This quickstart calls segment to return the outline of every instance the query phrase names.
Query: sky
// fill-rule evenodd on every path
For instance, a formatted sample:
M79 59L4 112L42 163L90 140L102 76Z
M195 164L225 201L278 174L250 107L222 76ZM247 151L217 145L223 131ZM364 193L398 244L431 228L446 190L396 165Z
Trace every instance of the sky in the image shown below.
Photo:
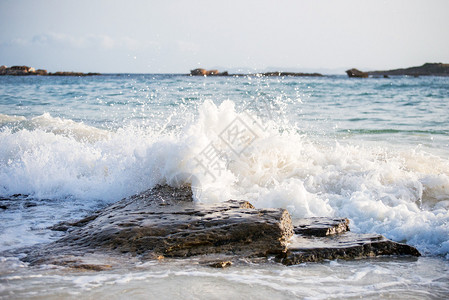
M195 68L217 68L221 71L263 71L268 70L337 73L353 67L367 71L416 66L429 62L449 63L449 1L445 0L338 0L297 0L257 1L235 0L217 1L208 0L188 1L167 0L163 1L141 0L116 1L112 0L0 0L0 65L26 65L51 71L71 71L113 73L186 73Z

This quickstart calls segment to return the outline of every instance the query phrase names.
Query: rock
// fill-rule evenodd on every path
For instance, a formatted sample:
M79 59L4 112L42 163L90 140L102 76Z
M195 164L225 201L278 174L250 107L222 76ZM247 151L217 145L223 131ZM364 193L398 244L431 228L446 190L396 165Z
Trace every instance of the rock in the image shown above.
M27 66L13 66L11 67L6 69L5 75L11 75L18 76L29 75L29 71L31 68Z
M276 259L286 265L293 265L308 262L319 262L325 260L346 259L356 259L388 255L395 255L420 256L420 254L414 247L403 244L397 243L387 239L380 235L360 234L355 234L349 232L331 237L313 237L313 238L296 235L285 255L279 255Z
M85 76L102 75L99 73L87 73L77 72L62 72L48 73L47 70L41 69L37 69L36 71L33 67L23 66L13 66L9 68L3 65L4 66L0 66L0 75L5 75L22 76L29 75L52 76Z
M372 71L367 73L370 75L381 75L386 76L397 75L418 77L421 76L449 76L449 64L437 63L426 63L421 66L406 68L397 69L382 71Z
M30 195L22 194L14 194L10 196L13 198L23 198L23 199L28 197Z
M219 72L218 70L207 70L199 68L197 69L191 70L190 76L195 76L254 76L258 77L265 76L286 76L307 77L320 77L324 75L317 73L305 73L283 72L268 72L264 73L246 74L232 74L230 75L227 71L223 72Z
M27 201L23 204L24 209L25 208L36 207L37 205L35 202Z
M50 260L45 262L46 264L50 264L57 265L74 269L82 270L87 271L102 271L107 270L112 268L112 265L108 264L95 262L89 263L90 262L84 260L77 257L65 257L63 258L59 258L52 261Z
M81 227L85 225L89 222L93 220L97 217L98 217L98 213L93 215L92 215L77 221L66 221L58 223L50 227L48 227L48 229L56 231L67 231L72 230L76 227Z
M219 74L219 71L217 70L208 70L210 71L206 71L206 75L208 76L217 75Z
M220 262L216 262L209 264L210 267L217 268L226 268L232 266L232 262L230 261L218 261Z
M193 76L227 76L229 75L227 71L223 72L219 72L218 70L207 70L200 68L196 68L198 69L191 70L190 75Z
M192 70L191 69L190 75L193 76L206 76L206 72L208 72L204 69L199 68Z
M346 71L346 72L349 77L363 78L367 78L369 75L368 73L360 71L360 70L353 68Z
M349 231L349 220L345 218L336 218L314 217L310 218L299 219L294 222L293 221L294 231L295 234L299 234L305 236L309 236L324 237L330 235L339 234L344 232Z
M59 72L49 73L46 75L53 76L87 76L87 74L80 72L67 72L57 71Z
M192 202L192 194L190 188L176 189L165 186L159 186L154 189L133 197L121 201L107 208L87 221L81 221L82 225L70 231L65 237L44 247L28 257L27 261L33 262L37 259L42 262L42 257L51 257L55 255L72 255L85 252L93 249L100 249L135 255L161 255L165 257L185 257L197 255L216 253L223 253L246 256L265 256L271 254L278 254L286 251L289 240L293 234L293 229L288 212L284 209L256 209L246 201L230 200L224 203L212 204L200 204Z
M204 204L193 202L191 187L175 188L164 185L120 201L82 220L56 224L52 229L68 232L64 237L52 243L27 250L27 256L22 260L35 264L53 264L92 270L101 270L130 259L149 260L184 258L201 255L200 263L219 268L228 267L235 258L244 258L259 263L268 261L269 257L275 256L278 262L288 265L337 259L353 259L385 255L403 255L420 256L419 252L413 247L393 242L379 235L362 235L349 232L349 221L344 218L317 218L297 219L293 223L286 209L256 209L249 202L240 200L230 200L222 203Z
M43 76L48 75L48 74L47 70L42 69L38 69L35 71L35 75L38 75Z

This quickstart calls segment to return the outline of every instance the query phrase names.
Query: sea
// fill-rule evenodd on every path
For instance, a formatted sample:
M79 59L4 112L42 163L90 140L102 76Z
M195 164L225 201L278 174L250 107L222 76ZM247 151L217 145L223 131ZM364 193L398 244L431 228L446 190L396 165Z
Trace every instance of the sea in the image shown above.
M253 75L217 77L194 77L177 74L107 74L99 76L77 77L40 76L0 76L0 299L356 299L449 299L449 77L400 77L359 79L338 75L319 77L268 77ZM337 260L286 266L270 261L262 263L242 262L225 269L215 269L192 260L187 263L177 260L141 261L124 256L124 265L101 271L85 271L52 265L30 265L23 261L24 251L60 239L65 233L49 229L60 222L80 219L115 202L159 185L166 184L173 186L190 185L196 202L212 203L235 199L247 200L258 208L286 208L293 218L320 216L349 218L352 232L381 234L392 240L414 246L421 252L422 257L381 257L349 261Z

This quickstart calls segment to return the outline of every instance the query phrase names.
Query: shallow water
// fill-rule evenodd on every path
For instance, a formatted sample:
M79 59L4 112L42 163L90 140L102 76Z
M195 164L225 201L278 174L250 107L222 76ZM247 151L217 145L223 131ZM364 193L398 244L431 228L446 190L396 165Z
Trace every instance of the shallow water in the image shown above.
M145 263L126 268L100 272L42 268L34 269L23 267L14 272L4 273L1 278L2 287L0 295L6 298L17 299L58 299L62 298L73 299L81 297L90 299L107 297L113 299L131 298L144 299L152 298L163 299L283 299L299 298L312 299L353 299L357 298L370 299L445 299L449 292L449 268L447 264L441 264L441 259L425 257L417 259L400 258L380 258L355 261L334 261L286 267L275 263L249 265L245 263L236 264L227 269L216 269L199 265L193 261L188 265L174 261ZM18 262L4 261L2 263L11 265Z
M390 298L441 298L448 293L449 211L449 78L429 77L414 78L400 77L359 80L338 76L320 78L246 77L192 77L177 75L121 75L90 77L0 77L0 206L0 251L16 251L15 255L2 254L0 278L0 296L7 298L34 297L38 298L79 297L78 292L87 297L161 296L191 298L284 298L289 297L334 298ZM393 240L410 244L418 248L425 256L417 260L386 258L346 262L338 261L287 267L274 264L236 265L226 270L216 270L201 266L162 262L92 273L50 268L30 267L18 261L18 249L58 239L63 233L51 231L47 228L63 220L77 219L120 199L148 189L159 183L181 184L185 181L194 186L195 201L216 202L231 198L248 200L258 207L286 207L294 217L326 216L349 217L354 232L382 234Z

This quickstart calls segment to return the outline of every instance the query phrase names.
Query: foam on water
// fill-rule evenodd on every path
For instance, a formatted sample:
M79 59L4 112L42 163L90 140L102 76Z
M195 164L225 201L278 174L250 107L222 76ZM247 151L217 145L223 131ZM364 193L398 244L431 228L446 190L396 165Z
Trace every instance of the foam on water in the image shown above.
M77 272L61 269L53 269L41 270L39 274L28 273L25 267L18 272L3 276L5 285L0 286L0 294L19 299L39 296L46 298L78 298L115 297L120 294L135 299L144 299L151 298L162 299L185 298L226 298L239 299L255 297L259 299L289 299L293 298L310 299L347 299L358 298L371 299L388 298L401 299L444 298L448 291L448 268L436 258L420 258L419 260L395 259L379 259L356 261L336 261L319 264L309 264L287 267L277 264L247 266L238 264L229 269L221 270L194 264L188 266L171 262L169 269L165 263L152 263L151 265L139 266L131 273L128 268L99 272ZM18 263L10 260L2 262L9 267Z
M47 113L30 119L0 114L0 196L7 197L14 194L21 194L40 199L60 200L68 198L86 202L98 200L112 202L163 183L175 185L185 180L195 186L195 201L214 202L235 198L248 200L258 207L286 207L294 217L327 216L349 217L352 222L352 229L359 232L377 232L394 240L408 242L426 253L448 255L449 249L449 160L418 148L410 149L382 144L374 147L355 142L321 142L299 132L297 128L259 119L255 113L247 110L237 112L233 101L224 101L218 106L207 100L200 106L196 120L181 128L159 130L152 127L127 124L113 131L102 130L71 120L55 118Z

